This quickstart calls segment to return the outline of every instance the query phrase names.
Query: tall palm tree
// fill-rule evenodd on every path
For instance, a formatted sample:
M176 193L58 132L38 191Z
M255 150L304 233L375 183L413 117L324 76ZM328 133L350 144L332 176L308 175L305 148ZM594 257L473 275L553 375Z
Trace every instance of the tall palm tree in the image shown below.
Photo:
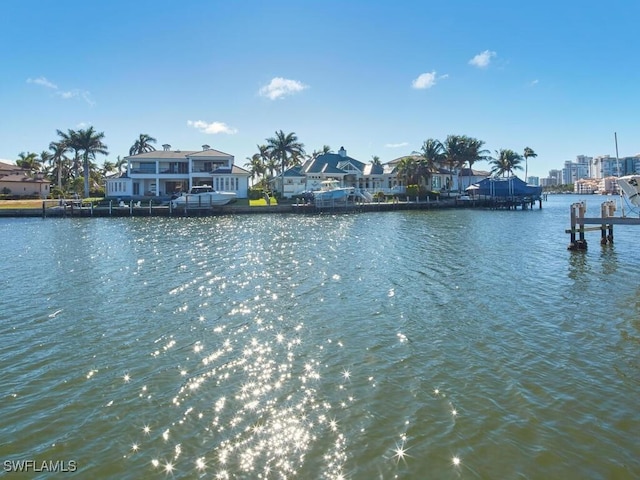
M157 150L150 144L158 141L147 134L140 134L138 139L136 139L134 143L131 147L129 151L129 155L134 155L153 151Z
M56 171L57 181L57 185L60 190L62 187L62 165L67 159L65 154L69 149L68 145L62 140L56 142L52 142L49 144L49 148L52 152L51 161L55 166L54 170Z
M440 141L431 138L423 142L419 156L418 162L420 175L425 179L426 186L428 190L432 190L431 179L434 172L436 172L444 160L444 155L442 143Z
M443 144L444 162L447 166L450 173L449 192L453 185L453 171L456 169L461 167L465 162L465 146L467 137L459 135L448 135Z
M521 170L522 166L520 164L523 158L517 153L510 149L501 149L496 152L496 157L491 160L492 169L491 172L496 175L509 176L513 173L513 170Z
M89 160L90 158L95 159L96 154L108 155L107 146L103 143L104 133L102 132L96 132L92 126L85 130L82 129L75 133L73 140L73 146L78 152L82 152L84 179L84 196L89 197L89 190L90 168Z
M372 155L372 162L371 160L372 165L379 166L381 165L381 161L379 156L375 155Z
M533 158L537 157L537 155L534 151L534 150L529 147L525 147L524 151L523 156L525 160L525 182L528 182L528 158Z
M275 132L275 137L267 138L267 146L271 157L281 162L281 194L284 194L284 172L292 158L297 159L303 155L304 155L304 145L298 141L297 136L293 132L285 135L283 131L280 130Z
M69 129L66 133L60 130L57 130L57 134L61 137L60 141L66 146L68 150L72 150L74 152L74 156L72 162L72 166L73 176L78 179L80 164L81 166L79 151L77 147L77 143L74 141L78 134L73 130Z

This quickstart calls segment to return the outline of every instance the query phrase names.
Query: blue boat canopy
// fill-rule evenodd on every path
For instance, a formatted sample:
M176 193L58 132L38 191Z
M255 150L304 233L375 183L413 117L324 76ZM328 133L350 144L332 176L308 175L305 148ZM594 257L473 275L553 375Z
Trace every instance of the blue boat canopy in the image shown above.
M522 180L515 176L509 177L489 177L484 179L467 188L473 190L474 195L482 195L496 197L507 197L511 196L530 197L540 197L542 192L542 187L527 184Z

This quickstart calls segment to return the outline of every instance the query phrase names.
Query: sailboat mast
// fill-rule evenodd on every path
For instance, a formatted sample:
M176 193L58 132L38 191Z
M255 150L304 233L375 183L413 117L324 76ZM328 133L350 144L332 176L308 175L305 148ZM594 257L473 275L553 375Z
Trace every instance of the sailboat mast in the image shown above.
M617 177L620 177L620 169L619 164L618 149L617 136L617 132L614 132L615 145L616 151L616 161L617 173Z

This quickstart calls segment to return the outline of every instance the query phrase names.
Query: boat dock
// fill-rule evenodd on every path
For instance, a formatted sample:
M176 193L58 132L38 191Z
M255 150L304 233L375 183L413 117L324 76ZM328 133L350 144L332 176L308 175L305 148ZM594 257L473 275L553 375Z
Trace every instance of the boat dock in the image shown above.
M616 209L615 202L610 200L601 204L600 217L586 217L586 202L581 202L573 203L570 208L571 222L571 228L564 232L570 234L570 242L568 246L568 250L581 251L587 250L587 242L585 236L586 231L601 231L601 245L614 243L613 225L640 225L640 218L614 216ZM598 226L588 227L584 225L596 225Z

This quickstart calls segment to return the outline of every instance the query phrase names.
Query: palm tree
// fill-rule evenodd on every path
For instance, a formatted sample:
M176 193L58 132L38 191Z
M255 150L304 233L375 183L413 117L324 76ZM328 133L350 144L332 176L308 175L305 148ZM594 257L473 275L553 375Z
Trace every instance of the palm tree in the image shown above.
M426 186L429 191L432 191L431 179L432 175L444 161L444 157L443 146L441 142L435 139L428 139L423 143L419 157L418 163L420 175L425 179Z
M79 152L83 152L84 190L84 196L89 197L89 188L90 168L89 159L91 158L95 159L96 154L108 155L107 147L102 141L104 137L104 132L96 132L92 126L85 130L80 130L74 134L72 149L73 148Z
M325 154L332 153L334 153L329 145L323 145L322 149L318 150L315 150L309 155L307 157L308 160L314 160L320 156Z
M444 161L448 168L450 173L450 180L448 189L448 195L453 185L453 171L456 169L461 167L465 162L465 146L467 137L458 135L448 135L443 145Z
M534 150L529 147L525 147L524 151L523 156L525 160L525 182L528 182L528 159L529 157L533 158L537 157L537 155L534 151Z
M263 176L266 170L266 167L261 158L259 153L255 153L251 158L247 157L248 162L244 166L248 168L251 174L252 185L254 184L253 179Z
M284 172L292 158L295 161L304 154L304 145L298 141L297 136L293 132L285 135L283 131L281 130L275 132L275 137L266 138L269 155L276 160L280 160L281 164L281 169L282 185L281 194L284 194Z
M134 143L131 147L129 151L129 155L134 155L153 151L157 150L150 144L158 141L147 134L140 134L138 139L136 139Z
M65 154L69 149L68 145L62 140L57 142L51 142L49 145L49 149L53 152L51 158L51 162L55 165L55 169L57 178L57 185L60 190L62 187L62 165L67 159Z
M376 155L372 155L372 162L371 160L372 165L376 166L380 166L381 165L381 161L379 156Z
M513 170L521 170L522 166L520 164L523 158L517 153L510 149L501 149L495 152L497 156L491 160L490 164L493 165L491 172L496 175L509 176L512 174Z
M413 156L407 156L400 159L397 168L397 176L400 178L404 178L406 186L416 183L416 178L418 170L418 166L416 161Z
M32 175L36 172L40 171L41 166L40 161L37 154L32 152L22 152L17 156L19 157L15 162L17 166L23 169L28 170L29 175Z
M114 166L116 171L117 170L119 174L122 174L123 170L127 170L126 169L128 162L127 160L118 156Z
M473 164L477 161L485 161L490 159L490 152L483 148L485 142L471 137L466 137L464 152L464 159L467 164L470 171L469 174L469 187L471 182L472 168Z
M57 134L61 137L60 141L66 146L67 150L73 150L74 156L72 163L72 169L74 178L78 178L79 175L80 161L79 151L75 142L77 134L74 130L69 129L66 133L60 130L57 130Z
M40 171L46 163L51 163L52 154L48 151L44 150L40 153L39 157L39 161L41 165Z
M105 177L110 173L116 170L115 164L111 161L105 160L103 164L102 173L103 177Z

